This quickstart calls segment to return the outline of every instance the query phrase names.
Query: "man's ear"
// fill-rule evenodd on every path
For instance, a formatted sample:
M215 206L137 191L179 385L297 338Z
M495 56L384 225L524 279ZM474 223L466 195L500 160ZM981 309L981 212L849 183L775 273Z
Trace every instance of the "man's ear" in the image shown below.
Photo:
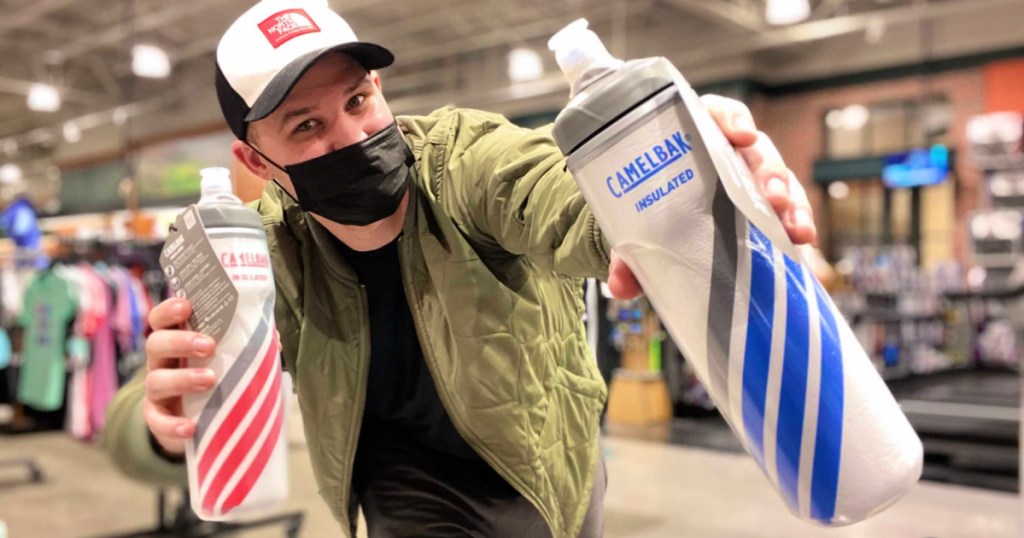
M377 70L371 70L369 73L373 83L376 87L378 91L381 91L381 80L379 74Z
M251 172L265 181L271 181L274 177L274 171L256 151L246 143L240 140L235 140L232 144L231 149L234 156L239 161Z

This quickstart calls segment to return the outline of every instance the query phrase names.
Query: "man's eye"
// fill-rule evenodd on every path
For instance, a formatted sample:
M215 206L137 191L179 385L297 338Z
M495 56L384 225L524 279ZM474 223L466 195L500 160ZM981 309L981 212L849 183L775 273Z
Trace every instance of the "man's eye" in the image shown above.
M311 119L310 120L306 120L300 123L295 127L294 132L299 133L308 131L313 129L316 125L316 121Z
M347 108L351 109L357 107L363 103L365 99L365 96L361 94L353 96L347 103Z

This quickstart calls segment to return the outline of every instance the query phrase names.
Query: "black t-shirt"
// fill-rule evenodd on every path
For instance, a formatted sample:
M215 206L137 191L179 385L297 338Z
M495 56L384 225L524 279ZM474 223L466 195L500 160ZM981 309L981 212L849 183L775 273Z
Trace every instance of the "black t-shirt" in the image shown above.
M367 294L370 323L370 366L365 408L355 460L352 484L372 534L387 536L551 536L543 519L533 507L465 442L455 428L441 402L420 348L401 273L397 239L382 248L368 252L354 251L338 241L341 254L354 269Z
M458 433L444 409L424 360L405 292L399 261L397 240L374 251L362 252L354 251L339 241L336 242L344 258L354 269L367 294L370 320L370 360L369 375L360 445L362 446L366 437L383 428L397 429L414 441L448 455L475 460L481 459Z

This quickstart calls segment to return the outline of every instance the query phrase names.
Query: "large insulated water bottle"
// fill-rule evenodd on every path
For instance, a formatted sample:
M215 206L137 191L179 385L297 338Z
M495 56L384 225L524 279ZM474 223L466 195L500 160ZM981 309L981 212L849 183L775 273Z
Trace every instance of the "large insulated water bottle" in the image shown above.
M609 242L634 273L665 326L684 353L724 417L796 516L827 525L844 525L864 519L892 504L920 479L923 447L892 395L832 301L809 270L743 162L680 73L663 57L622 62L611 57L583 19L557 33L548 43L572 86L573 98L555 120L554 138L567 157L568 167Z
M213 390L183 397L184 414L196 422L195 436L185 444L192 509L205 520L228 520L274 508L287 497L288 488L286 436L284 432L285 404L278 344L274 321L275 289L266 239L258 212L242 204L233 193L227 169L210 168L202 170L201 199L180 214L161 254L161 262L174 295L190 299L194 311L188 322L190 329L211 336L218 344L211 360L190 360L189 366L212 368L218 381Z

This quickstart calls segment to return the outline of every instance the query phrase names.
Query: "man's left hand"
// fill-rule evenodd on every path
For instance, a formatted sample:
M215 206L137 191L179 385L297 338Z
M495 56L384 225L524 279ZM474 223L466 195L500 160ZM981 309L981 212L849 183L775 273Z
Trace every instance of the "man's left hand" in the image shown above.
M766 134L757 130L749 109L739 101L715 95L706 95L700 98L728 139L743 157L767 200L777 213L792 241L797 244L816 243L817 233L811 208L804 189L791 170L787 167L774 144ZM643 291L628 266L612 251L608 285L615 298L626 299L635 297Z

